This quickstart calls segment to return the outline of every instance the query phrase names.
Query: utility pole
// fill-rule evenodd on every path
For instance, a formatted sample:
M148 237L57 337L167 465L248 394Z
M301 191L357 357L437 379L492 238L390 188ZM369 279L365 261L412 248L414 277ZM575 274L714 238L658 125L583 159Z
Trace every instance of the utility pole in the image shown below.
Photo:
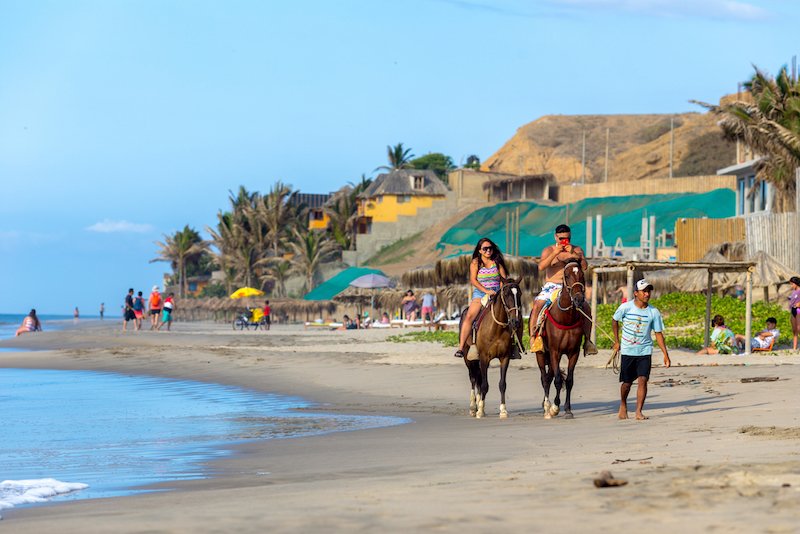
M609 146L610 128L607 128L606 135L605 159L604 182L608 183L608 175L609 153Z
M584 128L583 133L582 156L582 174L581 183L584 184L586 183L586 171L585 167L586 163L585 161L586 155L586 132Z
M673 178L673 165L674 143L674 118L670 118L670 141L669 164L669 178Z

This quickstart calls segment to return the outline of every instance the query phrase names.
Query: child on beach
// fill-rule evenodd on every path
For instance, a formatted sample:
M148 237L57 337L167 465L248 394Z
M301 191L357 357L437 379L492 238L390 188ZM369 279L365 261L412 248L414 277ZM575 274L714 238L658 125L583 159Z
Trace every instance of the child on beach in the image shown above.
M133 307L135 330L140 330L142 323L145 310L145 302L143 298L143 292L139 291L137 295L133 300Z
M158 325L157 330L160 330L163 325L166 324L168 332L171 328L172 316L175 306L174 301L174 293L170 292L168 296L164 301L162 315L161 323Z
M621 401L618 415L619 419L628 419L627 400L633 381L637 379L637 399L635 416L638 421L647 419L642 412L647 393L647 384L650 376L653 345L651 331L655 332L656 341L663 353L665 367L670 367L671 363L663 335L663 321L659 310L649 305L650 298L653 286L643 279L635 283L634 300L620 305L613 316L614 350L620 350L621 356L620 372L619 376ZM622 336L620 339L620 323L622 323Z
M766 318L766 328L751 339L751 348L758 350L768 350L772 348L780 335L780 331L777 327L777 320L773 317ZM737 346L743 351L745 347L746 339L744 335L736 334L735 337Z

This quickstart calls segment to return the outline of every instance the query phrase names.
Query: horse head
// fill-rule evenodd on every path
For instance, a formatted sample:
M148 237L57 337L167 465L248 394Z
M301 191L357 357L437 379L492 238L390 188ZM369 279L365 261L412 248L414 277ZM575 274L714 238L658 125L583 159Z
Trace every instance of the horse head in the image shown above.
M565 265L563 273L563 291L566 291L573 305L577 308L581 308L584 304L586 287L584 273L581 267L580 263L572 261Z
M522 324L522 291L518 281L513 279L505 279L504 284L499 293L501 303L506 313L510 331L516 331Z

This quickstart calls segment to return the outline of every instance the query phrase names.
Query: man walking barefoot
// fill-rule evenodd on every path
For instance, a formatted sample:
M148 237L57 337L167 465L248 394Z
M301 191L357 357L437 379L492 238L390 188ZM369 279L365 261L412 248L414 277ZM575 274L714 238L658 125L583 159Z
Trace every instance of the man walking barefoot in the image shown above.
M628 419L627 400L633 381L637 379L637 397L635 417L638 420L645 420L643 409L647 393L647 385L650 375L653 346L651 330L655 333L656 340L663 353L665 367L670 367L671 363L664 339L663 330L663 321L659 310L649 304L653 286L643 279L635 283L634 300L620 305L613 317L614 350L621 350L621 360L619 377L621 401L618 415L619 419ZM622 325L622 337L620 341L620 321Z

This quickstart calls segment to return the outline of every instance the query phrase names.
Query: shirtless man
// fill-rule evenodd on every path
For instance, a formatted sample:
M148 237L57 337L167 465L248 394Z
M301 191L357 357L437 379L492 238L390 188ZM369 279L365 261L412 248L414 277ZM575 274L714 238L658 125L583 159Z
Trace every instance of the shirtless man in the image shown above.
M571 233L569 226L562 224L555 229L555 244L547 247L541 252L541 259L538 266L540 272L545 272L546 281L539 294L535 299L529 322L529 330L533 350L535 338L534 333L536 322L545 303L550 302L550 297L555 290L561 288L563 284L563 270L567 263L574 261L580 262L582 270L586 270L588 266L582 249L570 243ZM584 342L584 354L597 354L597 349L591 341L591 322L585 318L583 322ZM591 316L591 310L588 303L584 302L583 309L587 316Z

